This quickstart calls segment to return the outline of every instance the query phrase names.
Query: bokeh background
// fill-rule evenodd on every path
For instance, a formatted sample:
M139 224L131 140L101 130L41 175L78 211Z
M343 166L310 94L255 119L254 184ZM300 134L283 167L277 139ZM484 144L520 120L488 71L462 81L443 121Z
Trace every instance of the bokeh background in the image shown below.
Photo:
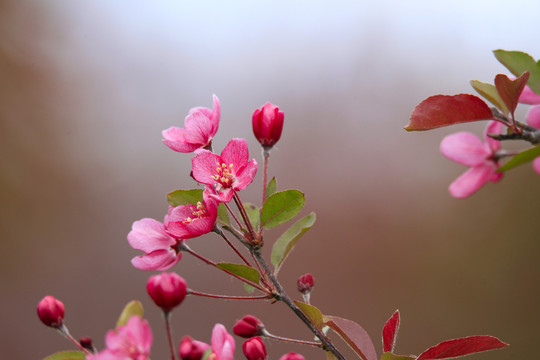
M370 333L379 353L381 327L397 307L403 314L396 353L417 354L442 340L474 334L493 334L512 345L505 350L476 355L474 359L530 359L537 356L540 287L539 178L528 165L517 169L465 201L450 198L446 186L466 168L442 158L437 146L444 135L464 129L480 135L485 124L470 124L421 133L407 133L402 129L415 105L432 94L473 93L468 80L492 81L496 74L506 72L490 52L495 49L521 50L539 58L540 3L536 1L211 1L1 0L0 5L0 176L1 359L37 359L72 346L37 320L35 306L44 295L51 294L65 302L67 323L75 337L90 336L101 349L106 331L112 327L125 302L141 298L155 333L152 359L167 359L166 343L159 311L151 303L144 289L149 273L134 269L128 261L137 254L125 240L133 221L147 216L161 220L167 209L166 192L197 186L189 177L190 156L174 152L162 145L160 131L171 126L183 126L184 115L194 106L211 107L211 94L218 94L222 105L222 120L213 148L220 152L231 137L247 137L252 155L260 161L260 150L252 135L250 122L253 110L268 101L278 104L286 116L283 136L271 155L270 175L277 177L279 189L299 188L307 194L306 210L318 213L317 225L300 241L280 274L284 285L295 297L295 278L309 270L317 281L311 301L325 313L356 320ZM235 320L248 313L258 315L275 334L310 339L310 332L280 304L223 302L189 297L173 315L176 339L186 334L208 342L213 324L219 321L231 329ZM242 285L185 256L175 270L186 278L191 289L217 293L242 294ZM215 235L189 241L193 248L215 260L230 261L235 258ZM269 342L270 360L292 349L312 359L325 358L319 351ZM241 194L244 201L259 202L261 179ZM285 227L267 232L267 250ZM241 340L237 340L237 358L241 358Z

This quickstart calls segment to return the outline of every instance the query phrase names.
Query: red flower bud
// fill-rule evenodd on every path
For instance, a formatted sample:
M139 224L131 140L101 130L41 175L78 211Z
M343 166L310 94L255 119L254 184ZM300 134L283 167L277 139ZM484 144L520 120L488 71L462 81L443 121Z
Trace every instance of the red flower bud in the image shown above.
M254 336L261 335L263 328L264 330L264 325L259 319L254 316L250 315L245 315L241 320L237 321L233 328L233 332L238 336L246 338L250 338Z
M187 286L185 280L175 273L163 273L156 275L150 277L147 283L147 291L150 296L156 305L161 308L166 312L171 310L183 301L187 293Z
M294 352L290 352L290 353L285 354L278 360L305 360L305 357L301 355Z
M311 292L313 287L314 287L314 279L311 273L306 273L298 278L297 283L297 287L299 292L303 294L307 294Z
M266 348L264 343L260 337L254 337L249 339L244 342L242 347L244 354L248 360L265 360L267 357L267 353Z
M37 308L37 312L38 316L43 323L47 326L58 328L62 327L65 310L64 304L60 301L51 296L45 296L39 303Z
M189 336L184 336L180 342L179 349L179 353L182 360L198 360L202 359L204 354L209 347L208 345L199 341L195 341Z
M256 109L253 114L252 119L253 131L255 136L262 146L269 147L273 146L280 138L282 131L284 119L284 113L280 112L278 107L268 102L260 109Z
M89 337L84 337L79 339L79 344L84 348L88 350L93 353L95 352L95 347L94 347L92 339Z

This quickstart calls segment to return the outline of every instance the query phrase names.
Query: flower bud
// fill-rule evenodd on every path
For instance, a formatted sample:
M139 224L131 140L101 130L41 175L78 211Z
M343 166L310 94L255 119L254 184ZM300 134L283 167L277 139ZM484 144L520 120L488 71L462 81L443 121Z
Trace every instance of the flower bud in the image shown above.
M179 349L179 353L182 360L199 360L203 358L204 354L209 347L209 345L192 339L190 336L184 336L180 342Z
M65 310L64 304L60 301L51 296L46 296L38 303L37 312L38 316L43 323L47 326L58 328L62 327Z
M246 338L250 338L254 336L261 335L264 328L264 324L260 320L254 316L250 315L245 315L241 320L237 321L233 328L233 332L238 336Z
M79 339L79 344L84 348L88 350L92 353L96 352L96 350L93 344L93 342L91 338L89 337L84 337Z
M170 273L163 273L156 275L150 277L147 283L147 292L157 306L163 309L163 311L168 312L181 303L184 299L187 293L187 286L185 280L177 274L172 272Z
M268 102L260 109L256 109L253 114L252 119L253 131L255 136L262 146L267 147L272 147L280 138L282 131L284 119L284 113L280 112L278 107Z
M305 360L305 357L301 355L294 352L290 352L290 353L285 354L278 360Z
M314 287L314 279L311 273L306 273L298 278L297 283L297 287L299 292L303 294L307 294L311 292L313 287Z
M264 343L260 337L254 337L249 339L244 342L242 347L244 354L248 360L265 360L267 357L267 353L266 348Z

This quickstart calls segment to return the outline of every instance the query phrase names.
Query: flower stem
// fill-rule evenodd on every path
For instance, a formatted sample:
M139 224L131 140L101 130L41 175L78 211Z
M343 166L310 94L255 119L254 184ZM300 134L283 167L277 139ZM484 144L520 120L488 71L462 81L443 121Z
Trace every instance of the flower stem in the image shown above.
M239 210L244 222L245 223L250 236L251 236L252 240L256 239L256 235L253 228L250 220L241 201L236 192L234 192L234 194L233 198Z
M217 226L217 223L213 231L215 232L223 238L226 242L235 252L244 262L247 266L251 266L251 265L239 251L235 246L231 243L223 232L222 229Z
M266 198L267 178L268 162L270 151L265 148L267 147L263 147L263 164L264 162L263 171L263 184L262 201L261 205L265 202ZM262 205L261 206L261 210L262 209Z
M221 295L211 294L200 292L194 290L188 289L188 294L204 297L214 298L232 300L252 300L271 299L272 297L271 295L251 296L237 296Z
M320 348L322 347L322 343L320 342L307 341L303 340L295 339L288 338L274 335L265 330L264 329L263 336L272 339L286 342L295 343L306 345L313 346Z
M90 351L82 346L79 341L76 340L69 332L67 328L63 323L61 326L56 328L61 334L74 344L87 355L91 355Z
M169 347L171 354L171 360L176 360L176 356L173 343L170 324L170 319L171 315L170 311L164 311L165 324Z
M322 346L325 350L330 352L339 360L345 360L345 358L334 345L311 321L292 300L285 291L280 283L274 275L259 249L252 247L250 249L258 261L263 267L265 269L270 280L274 285L277 293L276 295L276 299L282 301L295 313L322 342Z

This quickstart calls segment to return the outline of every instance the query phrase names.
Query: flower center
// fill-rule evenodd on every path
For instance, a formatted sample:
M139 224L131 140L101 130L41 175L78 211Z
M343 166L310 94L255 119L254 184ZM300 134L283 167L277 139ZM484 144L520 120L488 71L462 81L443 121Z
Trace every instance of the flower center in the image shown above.
M202 218L206 215L206 210L204 206L201 202L197 202L196 207L191 207L190 209L192 213L193 217L187 217L183 222L184 224L191 223L196 220Z
M224 187L227 188L227 187L231 187L233 182L235 181L235 177L233 173L232 172L233 168L233 164L229 164L228 166L224 163L220 164L216 163L217 167L216 168L216 174L212 176L212 180L213 179Z

